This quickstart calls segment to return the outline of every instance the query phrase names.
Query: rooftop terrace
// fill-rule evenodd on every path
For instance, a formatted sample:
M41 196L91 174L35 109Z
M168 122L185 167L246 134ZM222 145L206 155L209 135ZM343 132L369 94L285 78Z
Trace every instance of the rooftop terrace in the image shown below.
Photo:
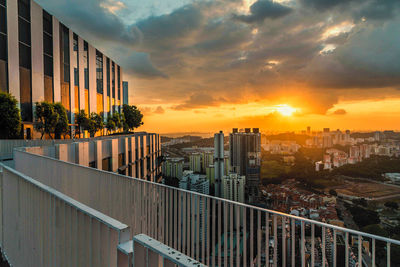
M157 183L60 160L66 154L60 153L59 144L45 144L49 147L33 148L22 147L14 149L12 168L2 164L0 196L1 206L0 219L0 246L11 266L158 266L162 262L167 266L377 266L397 266L392 259L391 247L400 245L400 241L390 239L257 207L174 188ZM134 149L127 149L125 158L133 158ZM102 160L102 156L97 155L97 160ZM70 160L70 156L63 159Z

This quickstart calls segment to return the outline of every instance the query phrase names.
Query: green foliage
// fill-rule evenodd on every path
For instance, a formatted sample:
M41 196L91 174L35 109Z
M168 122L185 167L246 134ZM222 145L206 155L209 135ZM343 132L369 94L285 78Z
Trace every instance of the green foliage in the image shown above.
M107 130L107 133L110 134L112 133L112 131L116 130L116 126L114 121L110 115L107 119L106 125L105 126Z
M114 113L113 113L110 119L114 122L115 126L115 130L121 129L123 128L125 123L125 119L124 115L116 112Z
M274 160L270 161L262 161L261 172L261 178L264 179L271 179L281 177L287 174L288 170L288 166L285 166L284 164Z
M51 134L55 132L56 126L58 122L59 118L59 114L57 113L55 109L54 104L47 102L37 102L36 104L35 117L35 129L41 133L41 140L46 133L51 138L52 138Z
M371 158L365 159L361 162L354 164L349 164L345 165L333 170L331 174L343 175L352 177L356 177L367 178L382 181L383 179L382 174L387 173L396 172L400 172L400 159L396 159L385 156L372 156Z
M93 112L90 116L89 121L88 129L87 129L92 137L96 134L95 133L103 129L104 127L103 118L102 116L98 114Z
M398 203L391 201L387 202L384 204L384 206L392 209L396 209L397 210L399 208Z
M134 128L137 128L143 125L142 118L143 120L143 115L139 109L137 109L137 107L132 105L132 106L125 104L123 106L123 114L125 118L124 130L126 131L130 130L134 130Z
M347 204L345 204L346 208L349 210L352 215L354 222L361 228L371 224L379 224L380 220L377 212L362 208L358 206L351 206Z
M21 119L20 112L17 106L17 101L11 94L0 92L0 115L1 113L0 120L0 139L14 139L20 137L21 125Z
M385 237L388 237L389 235L387 231L378 224L371 224L366 226L361 229L362 231L368 233Z
M64 135L64 137L65 139L65 136L69 131L68 120L67 112L64 106L60 103L55 103L54 106L54 111L58 114L58 118L57 122L55 126L55 130L54 131L56 140L57 139L59 139L61 135Z
M79 125L78 126L79 134L81 134L81 131L87 129L89 126L89 120L88 116L85 111L86 110L80 110L80 112L79 113L75 115L75 123Z

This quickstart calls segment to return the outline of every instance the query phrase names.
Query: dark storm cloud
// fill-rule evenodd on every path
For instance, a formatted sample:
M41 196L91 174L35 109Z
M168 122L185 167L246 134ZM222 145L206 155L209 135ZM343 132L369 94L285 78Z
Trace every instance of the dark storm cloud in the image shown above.
M259 0L250 6L250 15L234 15L234 18L240 21L248 23L263 22L266 18L275 19L288 15L292 10L291 8L282 5L276 2L269 0Z
M300 0L300 1L305 8L314 8L321 11L324 11L337 6L344 5L348 4L352 2L359 1L357 0Z
M368 20L388 20L394 17L398 11L400 6L400 1L396 0L383 0L385 1L377 0L372 0L374 1L369 1L367 4L363 5L361 9L354 12L355 14L355 18L358 20L364 18Z

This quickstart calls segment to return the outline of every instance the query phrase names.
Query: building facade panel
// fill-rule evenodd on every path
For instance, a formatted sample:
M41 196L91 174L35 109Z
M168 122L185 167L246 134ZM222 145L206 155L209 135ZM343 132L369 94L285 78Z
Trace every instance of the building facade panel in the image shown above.
M85 110L85 83L84 79L85 74L84 67L85 60L84 59L84 40L80 37L78 37L78 57L79 61L78 63L79 67L78 71L79 75L79 92L80 102L79 109L81 110Z
M31 24L32 36L31 48L32 50L32 102L34 103L44 101L44 68L43 45L43 11L41 7L33 1L31 1Z
M54 98L54 102L61 102L61 75L60 70L61 72L60 63L61 65L60 54L60 24L58 20L58 19L53 16L52 18L53 24L53 78L53 84Z
M19 63L19 53L18 38L19 34L18 27L18 1L7 1L7 26L8 48L8 83L9 93L12 94L20 103L20 86Z
M96 112L97 110L97 97L96 92L97 94L96 87L96 50L93 46L89 44L89 51L88 49L89 55L89 112L87 113Z

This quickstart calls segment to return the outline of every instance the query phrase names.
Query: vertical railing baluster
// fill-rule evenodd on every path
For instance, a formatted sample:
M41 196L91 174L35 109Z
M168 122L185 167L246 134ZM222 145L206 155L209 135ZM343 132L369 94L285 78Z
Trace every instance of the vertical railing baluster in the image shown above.
M315 265L315 224L313 223L311 223L311 267L314 267Z
M389 242L387 242L387 267L390 267L391 265L391 243Z
M286 265L286 218L282 216L281 218L282 236L281 243L282 241L282 253L281 257L282 261L282 266L285 267Z
M212 199L211 198L207 198L207 207L206 212L207 216L206 220L207 228L207 232L206 236L207 242L206 250L207 254L207 264L205 265L211 265L210 258L210 245L209 243L211 239L211 232L210 219L213 219L209 217L210 211L211 203Z
M223 204L224 218L224 229L223 233L224 237L224 266L227 266L228 260L228 219L228 209L227 204L224 200Z
M375 267L375 260L376 262L375 255L376 248L375 245L375 240L373 237L372 242L372 267Z
M336 267L337 265L337 233L335 229L333 229L333 266Z
M187 212L187 193L185 192L183 192L182 207L183 205L182 221L182 248L181 252L185 254L187 254L187 246L186 242L187 234L186 229L187 223L187 219L188 221L186 210Z
M254 267L254 244L253 240L254 234L254 209L251 208L250 211L250 226L249 224L250 230L250 239L249 237L250 245L250 267Z
M325 226L322 226L322 267L325 267L326 265L326 252L325 248L326 246L325 242L326 236L325 232L326 232Z
M178 220L178 208L179 204L178 197L178 190L174 190L174 227L174 246L176 250L179 250L179 242L178 229L181 228L177 225L179 225Z
M362 236L360 235L358 235L358 262L359 266L362 266Z
M305 267L305 222L303 221L301 221L301 263L302 267Z
M236 266L239 267L240 267L240 206L238 205L237 204L235 209L236 215L236 237L237 235L236 242Z
M208 213L209 210L206 210L207 200L207 198L203 196L202 199L202 223L201 227L202 237L202 251L201 253L202 257L202 261L205 265L209 264L206 257L205 250L206 248L208 249L209 248L208 246L206 247L206 239L208 241L207 233L208 231L209 225L208 221L206 226L206 217L207 219L209 218ZM206 213L207 211L207 215ZM207 232L206 230L207 228Z
M274 253L273 258L274 266L278 266L278 244L277 227L277 215L274 214L273 217L273 223L274 241Z
M234 267L234 252L233 248L234 244L233 245L234 235L234 215L233 217L234 207L233 209L234 204L230 203L232 204L229 204L230 214L230 234L230 265L228 265Z
M201 241L200 234L200 200L201 196L196 196L196 203L197 207L196 218L196 260L200 262L200 239Z
M267 244L265 244L266 266L269 267L270 261L269 253L269 249L270 241L269 243L270 238L269 229L269 214L267 211L265 214L265 243Z
M191 256L194 260L195 258L195 242L196 236L195 223L195 216L197 209L196 210L196 205L195 198L196 200L196 195L192 195L191 200L191 211L190 211L192 215L191 226L192 231L191 232Z
M216 200L214 199L209 199L212 200L212 251L211 256L212 258L212 262L211 266L214 267L216 263L215 260L215 246L216 242L215 238L216 234L216 221L215 223L216 217Z
M257 267L261 267L261 243L262 237L261 220L261 212L259 209L257 212Z
M221 266L222 262L221 251L223 250L221 249L222 243L221 233L222 215L222 201L218 201L217 203L218 208L217 225L217 232L218 236L217 240L218 244L217 244L218 266Z
M295 248L296 240L295 223L295 219L292 218L291 221L291 266L294 267L295 267Z
M177 226L178 236L178 251L182 252L182 216L182 194L180 190L178 190L178 211L179 209L178 216L178 222Z
M349 267L349 234L347 231L345 234L345 267Z
M246 220L246 208L244 207L242 207L243 213L243 267L246 267L247 265L247 237Z

